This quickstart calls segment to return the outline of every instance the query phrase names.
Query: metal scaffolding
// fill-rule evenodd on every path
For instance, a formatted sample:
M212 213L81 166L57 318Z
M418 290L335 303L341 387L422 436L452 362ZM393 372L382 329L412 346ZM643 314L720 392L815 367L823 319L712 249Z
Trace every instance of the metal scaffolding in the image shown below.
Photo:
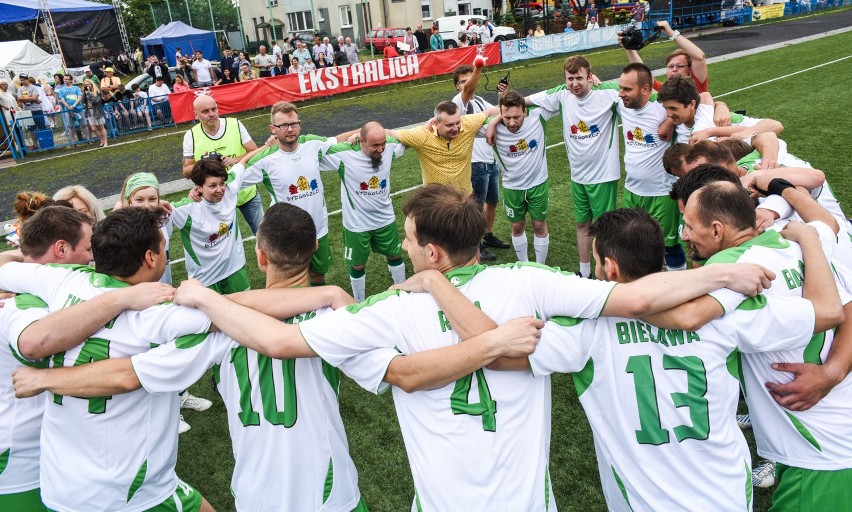
M45 26L45 31L51 46L51 50L53 54L61 54L61 50L51 15L47 4L47 0L38 0L39 4L40 16Z
M120 4L119 0L112 0L112 4L115 10L118 25L123 47L127 54L131 56L131 49L130 47L126 29L123 19L123 16L120 8Z

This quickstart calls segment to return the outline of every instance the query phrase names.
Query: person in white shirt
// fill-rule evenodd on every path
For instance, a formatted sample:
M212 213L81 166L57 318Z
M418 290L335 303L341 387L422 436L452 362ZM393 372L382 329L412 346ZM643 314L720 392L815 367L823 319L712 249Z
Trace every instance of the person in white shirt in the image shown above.
M277 62L277 59L282 58L282 49L277 40L275 40L274 42L273 40L272 52L272 56L274 61Z
M171 116L170 105L168 100L168 96L171 92L161 76L155 78L155 83L149 86L147 93L151 103L151 107L154 113L161 123L167 121Z
M262 78L271 76L271 68L275 65L275 61L271 55L267 54L265 45L261 45L259 48L259 52L254 59L254 64L258 69L258 76Z
M203 53L199 50L194 53L194 60L192 64L193 75L195 80L199 87L209 87L213 85L213 70L210 61L203 58Z

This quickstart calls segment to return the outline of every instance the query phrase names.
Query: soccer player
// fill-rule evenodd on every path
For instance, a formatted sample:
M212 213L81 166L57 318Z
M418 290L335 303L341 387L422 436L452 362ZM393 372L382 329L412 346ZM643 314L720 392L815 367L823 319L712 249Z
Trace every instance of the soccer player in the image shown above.
M443 357L434 363L449 376L442 383L411 394L412 387L394 388L394 399L415 483L413 510L487 510L496 502L508 510L545 510L552 499L548 473L550 399L548 379L536 379L527 374L472 369L457 358ZM406 216L404 249L408 252L416 273L431 269L448 273L446 277L466 295L479 301L484 311L499 321L538 314L545 319L562 312L575 311L581 317L595 317L599 314L639 315L659 311L747 276L747 289L759 288L764 276L762 269L731 267L713 276L707 268L681 273L655 276L619 286L563 274L549 268L527 264L493 267L477 265L478 247L486 225L478 203L466 193L452 187L434 184L423 187L410 196L403 209ZM432 348L471 350L467 343L458 343L460 337L467 338L465 326L451 325L430 295L389 291L366 301L293 326L285 325L203 290L197 282L186 281L175 298L180 303L199 307L214 319L218 327L241 344L276 358L318 354L333 366L348 363L347 373L366 389L377 392L395 379L394 361L432 354ZM511 459L513 471L493 474L492 469ZM379 358L350 359L381 348ZM452 375L450 367L468 371ZM492 474L486 481L473 475Z
M852 397L852 378L847 376L850 365L849 346L849 322L844 322L834 334L831 330L816 336L802 349L743 355L743 382L759 454L768 460L779 462L776 471L778 483L773 502L780 508L807 508L827 510L849 502L852 476L852 440L836 433L852 430L852 422L848 410ZM804 280L811 276L803 274L801 267L802 251L799 246L786 240L772 229L758 235L755 229L754 209L747 192L740 187L725 183L711 183L691 195L686 203L684 238L699 257L708 258L708 268L715 263L738 261L760 261L784 280L767 293L774 295L800 296ZM828 393L811 408L800 411L795 403L786 403L782 396L774 397L775 386L786 382L791 378L780 371L778 363L804 363L829 366L832 372L824 377L832 381ZM768 192L794 202L805 196L784 180L774 179L767 184ZM819 221L815 223L827 255L832 256L836 234ZM848 276L840 264L832 263L843 281L848 282ZM851 298L841 290L842 304L847 305ZM852 307L846 306L843 311L852 312ZM827 214L828 222L834 219ZM776 400L784 402L783 408Z
M592 70L589 61L583 56L568 57L564 63L565 85L527 97L527 103L551 110L560 110L563 121L563 136L569 163L579 259L579 270L582 277L589 277L591 272L591 239L587 233L591 222L605 212L615 209L620 169L617 134L617 107L620 102L616 90L591 88Z
M496 261L496 256L487 251L485 246L489 246L502 249L508 249L510 245L493 235L493 225L496 215L497 204L499 200L499 174L491 148L483 136L478 136L474 139L471 168L471 179L473 192L478 201L483 205L483 209L486 220L486 233L480 253L480 261ZM453 82L458 93L450 100L456 104L461 112L465 114L479 113L493 107L487 100L475 94L481 75L482 67L476 67L469 65L463 65L456 68L453 73ZM508 86L503 84L497 84L498 96L503 94Z
M371 249L387 257L388 269L395 285L405 281L405 267L402 258L401 242L390 195L390 172L394 159L403 156L404 146L394 139L386 136L384 127L379 122L368 122L361 129L358 142L341 142L330 147L320 163L322 169L337 170L341 180L340 192L343 214L344 261L348 264L353 295L356 301L363 301L366 297L366 273L365 268Z
M835 326L842 315L837 289L815 231L797 223L803 233L808 279L806 294L813 302L800 298L759 296L751 300L752 307L734 310L743 296L729 293L733 301L724 306L707 296L670 311L641 320L613 317L590 320L556 317L547 322L535 352L527 358L513 360L499 359L488 368L530 372L539 377L558 372L570 372L593 431L602 487L610 510L675 510L682 509L751 510L750 455L745 440L733 420L739 397L737 377L729 371L731 359L738 353L804 347L812 334ZM654 219L642 209L621 209L603 214L592 226L597 279L625 283L660 271L664 256L663 233ZM445 312L462 322L484 314L468 302L462 310L463 297L454 291L455 301L438 300ZM692 318L695 307L711 310L715 316L730 313L706 325L696 324L685 329L665 328L674 317ZM673 487L646 469L651 462L678 476L678 485ZM436 280L445 290L454 288L445 280Z
M174 226L180 230L184 249L187 272L189 276L195 278L220 293L232 293L248 290L250 286L245 265L246 261L236 213L239 194L247 175L245 165L251 157L269 147L265 145L247 154L227 172L225 162L215 158L203 158L194 164L191 177L202 200L198 202L189 197L174 204L171 219Z
M310 284L316 286L325 284L325 275L331 267L332 259L328 239L328 215L325 201L320 162L328 149L340 140L344 141L358 130L354 130L329 138L313 135L301 135L301 121L295 104L282 101L272 106L270 117L270 131L276 142L250 160L247 166L247 172L251 177L249 182L263 182L271 196L271 203L284 202L298 206L310 213L316 227L318 239L318 247L312 258Z
M525 231L526 215L530 215L534 232L533 244L536 263L545 264L549 245L549 235L546 220L549 201L549 187L546 154L545 123L557 112L533 107L528 112L523 96L516 91L506 91L499 100L500 115L490 122L495 129L493 150L502 174L504 193L504 210L511 224L512 242L519 261L528 261L528 243Z

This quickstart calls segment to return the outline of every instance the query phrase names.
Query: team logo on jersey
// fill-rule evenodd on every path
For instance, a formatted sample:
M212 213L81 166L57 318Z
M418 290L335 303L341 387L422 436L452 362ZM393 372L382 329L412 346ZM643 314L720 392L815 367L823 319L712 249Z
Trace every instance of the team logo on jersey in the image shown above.
M233 224L220 223L217 232L211 234L208 238L208 243L204 244L204 247L209 249L218 245L221 241L230 236Z
M590 126L582 120L578 123L570 126L570 138L577 140L591 138L599 135L600 131L598 125L594 124Z
M296 181L296 183L289 186L288 191L290 195L287 199L291 201L300 199L314 195L319 192L318 182L315 178L309 181L305 176L300 176Z
M387 179L378 180L380 179L374 175L366 182L362 181L359 185L359 190L356 192L360 195L379 195L384 193L387 188Z
M644 133L640 126L631 131L627 131L626 136L626 143L632 145L645 145L656 146L661 142L658 136L652 133Z
M517 143L509 146L509 151L506 155L510 157L521 156L528 153L534 152L539 146L537 139L533 139L528 142L524 139L520 139Z

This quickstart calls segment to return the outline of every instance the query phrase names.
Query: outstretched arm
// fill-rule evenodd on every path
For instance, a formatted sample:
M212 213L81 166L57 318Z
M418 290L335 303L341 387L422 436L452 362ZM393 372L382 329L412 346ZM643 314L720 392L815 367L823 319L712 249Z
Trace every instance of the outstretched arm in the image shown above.
M25 398L37 395L45 391L49 391L57 394L80 397L99 397L130 392L140 388L141 384L132 366L130 357L105 360L73 367L62 368L36 369L22 366L13 373L12 379L17 398Z
M663 31L669 39L674 41L690 58L691 62L690 71L697 81L702 83L706 81L708 76L708 68L704 52L696 45L678 31L673 30L668 21L657 21L657 26L661 27Z

